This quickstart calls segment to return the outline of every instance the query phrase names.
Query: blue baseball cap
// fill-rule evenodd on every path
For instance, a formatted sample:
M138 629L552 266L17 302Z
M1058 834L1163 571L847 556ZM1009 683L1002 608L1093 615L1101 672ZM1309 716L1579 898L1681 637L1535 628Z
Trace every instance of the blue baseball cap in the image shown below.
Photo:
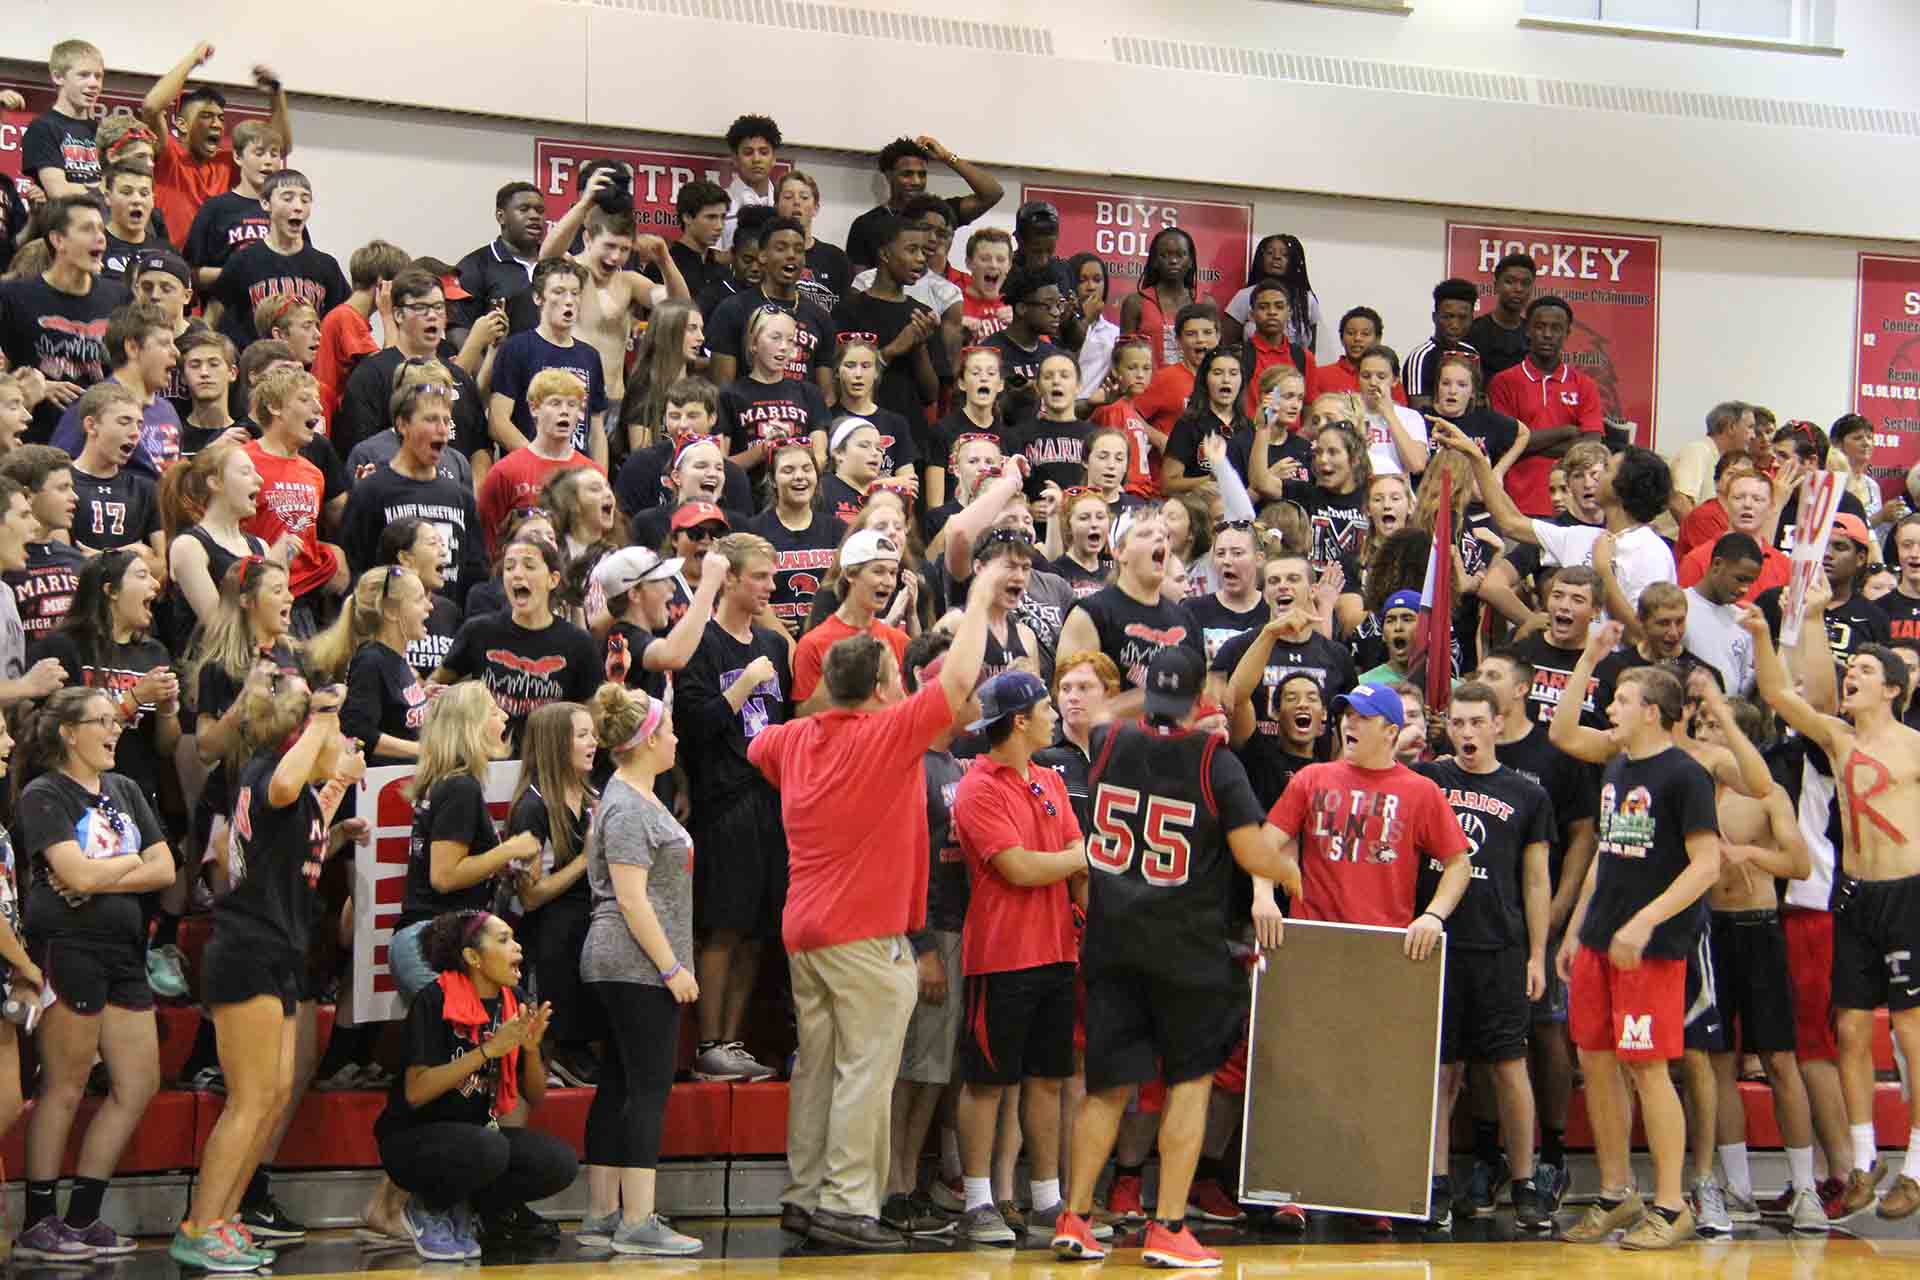
M1408 588L1393 592L1387 599L1379 612L1382 621L1388 613L1396 609L1409 609L1417 614L1422 606L1422 597L1420 592Z
M1048 696L1047 685L1037 676L1024 670L1009 670L997 674L982 684L977 691L981 709L981 717L967 726L967 732L979 732L1002 718L1026 711Z
M1399 694L1387 686L1375 684L1361 684L1349 693L1335 698L1332 704L1332 711L1337 717L1345 708L1365 717L1384 717L1397 727L1404 727L1404 707Z

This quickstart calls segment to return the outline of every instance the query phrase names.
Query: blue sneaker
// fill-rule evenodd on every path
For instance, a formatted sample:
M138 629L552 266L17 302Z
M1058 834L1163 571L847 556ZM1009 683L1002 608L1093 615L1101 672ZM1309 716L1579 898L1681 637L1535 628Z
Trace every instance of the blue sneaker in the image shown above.
M259 1270L263 1265L248 1251L216 1229L211 1228L198 1235L189 1234L183 1227L177 1229L168 1251L170 1257L185 1268L221 1273L241 1273Z
M410 1197L403 1211L403 1221L418 1256L427 1261L462 1262L468 1259L467 1242L458 1235L450 1215L433 1213L418 1197Z
M482 1246L477 1236L472 1209L465 1201L454 1204L448 1215L455 1235L465 1249L465 1257L469 1260L479 1260L482 1256Z

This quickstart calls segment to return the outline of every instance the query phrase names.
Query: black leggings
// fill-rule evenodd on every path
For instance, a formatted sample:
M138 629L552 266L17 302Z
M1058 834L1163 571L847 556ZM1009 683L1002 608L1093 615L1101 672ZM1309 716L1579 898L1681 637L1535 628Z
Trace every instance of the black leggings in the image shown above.
M555 1195L573 1183L579 1162L568 1144L550 1134L521 1128L500 1128L465 1122L437 1122L408 1127L388 1134L380 1143L382 1163L395 1184L419 1197L433 1212L443 1212L464 1199L482 1216Z
M585 1144L587 1164L605 1167L648 1169L657 1167L666 1105L674 1076L679 1035L680 1006L667 988L636 983L595 981L587 984L603 1005L610 1028L607 1056L589 1114Z

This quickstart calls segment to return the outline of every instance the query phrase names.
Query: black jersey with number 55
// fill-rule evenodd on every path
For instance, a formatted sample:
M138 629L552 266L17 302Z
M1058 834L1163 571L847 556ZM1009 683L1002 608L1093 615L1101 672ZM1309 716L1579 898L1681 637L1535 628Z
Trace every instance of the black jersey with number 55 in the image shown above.
M1218 735L1135 722L1096 728L1090 737L1092 828L1087 841L1090 876L1088 924L1081 958L1086 970L1155 968L1174 981L1187 974L1197 986L1219 982L1228 972L1228 910L1232 864L1225 833L1261 823L1264 817L1241 765Z

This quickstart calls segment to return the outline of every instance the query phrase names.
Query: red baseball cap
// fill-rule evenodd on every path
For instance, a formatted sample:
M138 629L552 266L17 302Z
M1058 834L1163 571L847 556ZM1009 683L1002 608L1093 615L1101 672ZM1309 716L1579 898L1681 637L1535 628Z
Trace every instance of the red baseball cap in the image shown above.
M1834 535L1848 538L1863 547L1871 547L1872 539L1866 524L1857 516L1849 512L1841 512L1835 516L1833 528Z
M721 508L711 502L689 502L681 505L672 516L670 527L672 531L681 531L711 521L730 529L730 522Z
M464 288L457 274L450 273L439 277L445 299L450 301L467 299L472 297L471 293Z

